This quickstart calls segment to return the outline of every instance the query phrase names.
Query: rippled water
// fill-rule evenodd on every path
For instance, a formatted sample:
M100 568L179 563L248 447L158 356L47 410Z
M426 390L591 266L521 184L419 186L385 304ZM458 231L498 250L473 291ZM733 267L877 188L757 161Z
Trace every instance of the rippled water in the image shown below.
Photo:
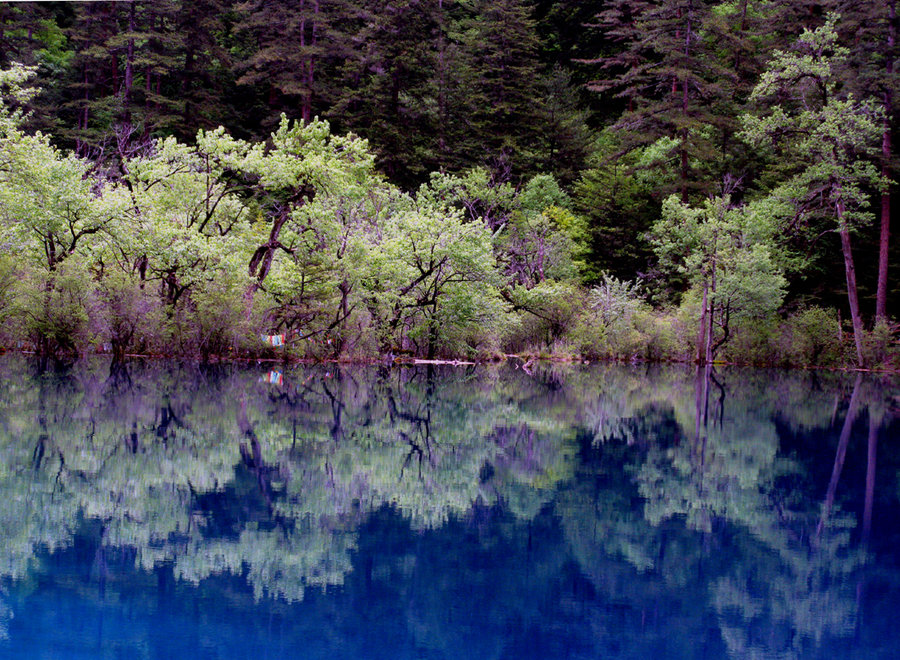
M896 379L831 373L615 366L520 369L511 366L466 368L185 367L163 362L136 362L117 368L99 360L49 370L22 356L0 357L0 658L541 658L900 657L900 483L900 390Z

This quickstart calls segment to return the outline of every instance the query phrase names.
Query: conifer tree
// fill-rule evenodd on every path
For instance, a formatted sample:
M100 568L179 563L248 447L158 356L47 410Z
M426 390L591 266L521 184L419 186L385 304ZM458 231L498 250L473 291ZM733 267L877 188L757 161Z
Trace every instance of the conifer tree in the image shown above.
M379 166L392 180L408 185L420 183L428 171L437 165L439 158L437 145L446 126L440 116L447 96L435 98L436 90L429 84L440 70L441 56L447 57L446 43L441 20L441 2L366 0L336 19L341 27L337 31L347 40L346 57L342 63L339 80L334 80L337 99L327 114L339 125L368 138L379 155Z
M177 73L180 80L178 85L182 102L179 132L182 138L192 137L199 128L212 128L218 125L236 122L233 114L228 112L231 107L228 94L233 86L232 57L223 38L230 31L225 19L234 0L195 0L191 2L181 2L177 19L179 32L183 40L181 59L182 63Z
M480 0L474 4L474 13L459 26L462 31L461 44L467 55L467 63L473 70L466 92L474 111L468 120L477 142L486 149L489 162L495 169L513 168L520 171L532 167L535 159L533 147L537 134L537 106L541 97L538 86L539 70L537 63L538 42L530 4L522 0Z
M342 55L339 40L335 39L330 23L341 4L328 0L246 0L235 7L241 17L235 29L249 41L250 52L244 61L236 63L239 85L257 86L265 95L270 111L269 119L276 121L280 112L289 112L306 121L323 112L326 106L322 98L319 70L326 58L338 58Z
M182 64L179 57L181 42L177 29L178 0L145 1L134 0L126 3L89 3L76 5L73 23L65 31L75 55L64 95L66 99L65 107L75 114L74 126L61 133L61 137L74 143L78 153L89 154L100 160L113 156L121 162L136 145L144 144L154 132L171 130L178 122L180 103L175 77Z
M718 64L712 50L715 45L705 38L704 29L710 18L710 4L702 0L614 0L597 18L610 38L623 45L618 53L595 60L610 76L591 83L590 88L622 100L627 107L615 126L623 135L628 149L665 139L668 147L662 155L678 172L677 189L684 201L690 192L718 179L705 171L716 158L717 146L709 128L714 122L713 106L725 93L721 80L732 74Z

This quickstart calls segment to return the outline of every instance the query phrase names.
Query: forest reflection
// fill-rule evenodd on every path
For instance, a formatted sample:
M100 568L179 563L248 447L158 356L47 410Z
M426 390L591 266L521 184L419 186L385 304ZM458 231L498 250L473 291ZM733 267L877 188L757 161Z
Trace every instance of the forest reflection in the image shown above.
M691 369L655 366L541 367L529 373L511 366L461 368L292 367L276 374L261 367L200 367L148 361L119 365L97 360L49 371L23 357L6 356L0 362L0 573L7 597L0 596L0 631L12 618L15 585L47 570L47 559L89 539L92 580L102 581L111 564L132 562L139 574L166 570L180 583L200 585L216 576L241 576L259 599L300 602L310 590L371 588L373 582L426 581L443 586L417 598L412 634L434 639L449 598L466 598L422 543L460 564L463 552L491 554L490 568L459 568L493 585L491 609L528 620L548 616L534 604L554 601L560 617L573 597L581 603L580 613L566 622L593 651L624 646L634 658L682 643L684 657L694 656L697 638L738 656L798 657L835 639L858 638L864 586L877 580L880 592L900 592L897 572L876 564L877 550L893 543L890 521L880 525L879 515L897 518L896 387L879 377L820 372ZM371 550L374 527L391 518L393 546ZM528 571L507 571L506 558L529 565ZM460 643L443 629L441 647ZM894 434L888 451L878 445L885 434Z

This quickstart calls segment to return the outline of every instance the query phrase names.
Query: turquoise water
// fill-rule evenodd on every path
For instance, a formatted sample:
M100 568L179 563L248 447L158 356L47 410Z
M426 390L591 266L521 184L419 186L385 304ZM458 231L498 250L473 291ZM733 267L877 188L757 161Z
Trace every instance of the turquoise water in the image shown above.
M201 367L139 361L119 368L99 360L49 367L19 356L4 356L0 369L0 658L740 658L900 658L900 632L895 622L900 603L900 391L896 379L849 374L631 366L426 368L300 367L271 371L266 365Z

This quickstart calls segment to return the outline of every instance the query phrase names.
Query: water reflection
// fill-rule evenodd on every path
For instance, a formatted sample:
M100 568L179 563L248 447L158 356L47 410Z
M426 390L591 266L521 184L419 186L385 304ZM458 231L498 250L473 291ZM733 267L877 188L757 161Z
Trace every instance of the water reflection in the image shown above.
M893 524L897 517L896 389L892 380L827 373L691 370L658 367L542 368L531 374L505 367L469 369L288 368L275 380L263 368L178 366L151 362L114 366L93 360L63 371L40 370L24 358L6 356L0 367L0 555L0 633L17 642L17 626L48 585L90 587L103 603L109 589L217 590L237 579L249 589L245 613L302 603L309 617L339 616L350 628L322 645L322 654L378 655L361 643L353 615L390 631L380 651L395 657L428 655L506 657L592 656L602 652L630 657L711 655L801 657L823 653L836 640L859 648L882 617L873 608L900 604Z

